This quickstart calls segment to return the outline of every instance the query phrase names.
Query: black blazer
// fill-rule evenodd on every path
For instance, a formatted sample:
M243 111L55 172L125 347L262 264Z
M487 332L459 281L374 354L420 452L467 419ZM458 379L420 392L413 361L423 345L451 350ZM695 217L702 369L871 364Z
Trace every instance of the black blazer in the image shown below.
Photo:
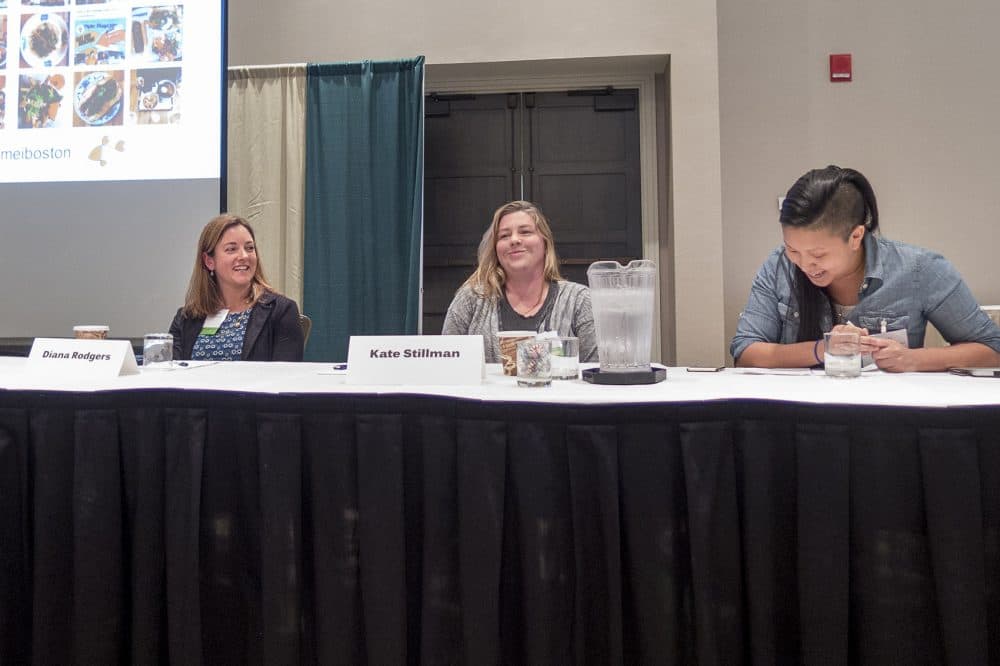
M253 307L247 324L241 356L243 361L302 361L304 344L299 318L299 311L295 302L287 297L269 292L263 295ZM179 308L170 327L170 332L173 336L175 360L189 360L197 337L203 328L204 318L187 318Z

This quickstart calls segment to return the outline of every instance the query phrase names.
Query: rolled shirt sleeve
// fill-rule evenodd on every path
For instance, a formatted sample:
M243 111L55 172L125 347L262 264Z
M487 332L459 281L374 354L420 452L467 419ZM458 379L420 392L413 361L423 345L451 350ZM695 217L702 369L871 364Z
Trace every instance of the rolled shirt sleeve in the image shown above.
M785 331L785 320L789 306L788 302L790 291L785 279L781 259L780 251L776 249L758 271L753 281L746 306L740 315L736 332L731 342L730 353L736 361L745 349L755 342L766 342L773 343L782 342Z
M929 253L923 257L923 265L917 273L922 283L919 292L925 296L923 306L926 317L949 343L968 342L979 342L1000 353L1000 329L979 305L971 291L955 267L941 254Z

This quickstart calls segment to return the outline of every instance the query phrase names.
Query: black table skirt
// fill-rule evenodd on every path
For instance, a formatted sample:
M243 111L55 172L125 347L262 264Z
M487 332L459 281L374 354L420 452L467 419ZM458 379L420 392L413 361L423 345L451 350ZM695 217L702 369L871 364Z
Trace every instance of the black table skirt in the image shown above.
M831 407L755 401L601 407L504 404L415 396L264 396L192 391L146 391L82 394L0 392L0 663L73 664L773 664L1000 664L1000 410Z

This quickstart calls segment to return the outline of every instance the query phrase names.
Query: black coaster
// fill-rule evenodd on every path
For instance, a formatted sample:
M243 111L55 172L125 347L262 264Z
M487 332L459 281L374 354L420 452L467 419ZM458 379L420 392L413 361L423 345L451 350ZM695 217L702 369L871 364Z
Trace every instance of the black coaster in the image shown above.
M666 368L662 367L652 366L649 371L631 372L601 372L600 368L584 369L581 374L584 381L595 384L610 385L630 385L653 384L666 380Z

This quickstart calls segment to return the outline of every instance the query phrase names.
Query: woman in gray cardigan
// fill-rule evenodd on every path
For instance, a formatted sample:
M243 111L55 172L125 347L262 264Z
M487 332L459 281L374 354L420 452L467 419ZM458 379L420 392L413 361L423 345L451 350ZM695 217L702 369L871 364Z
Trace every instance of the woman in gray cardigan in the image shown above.
M480 243L477 268L457 292L448 310L442 332L446 334L479 334L484 337L485 361L491 363L501 362L496 333L501 330L555 331L562 336L577 336L580 341L580 361L597 361L597 348L589 288L566 280L560 276L552 232L545 217L537 206L528 201L513 201L498 208Z

